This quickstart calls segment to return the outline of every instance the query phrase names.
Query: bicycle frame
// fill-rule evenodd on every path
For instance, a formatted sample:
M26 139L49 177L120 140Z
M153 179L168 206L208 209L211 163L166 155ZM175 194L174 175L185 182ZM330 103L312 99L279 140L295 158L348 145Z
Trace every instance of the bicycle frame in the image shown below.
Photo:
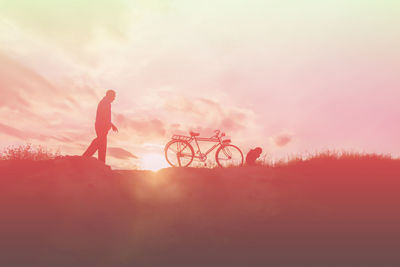
M222 142L219 137L218 139L214 137L209 138L195 137L190 138L193 140L189 141L189 144L194 140L197 147L197 152L195 152L194 158L196 158L200 159L204 156L206 156L210 153L215 149L221 145L222 145ZM203 154L198 143L199 141L208 142L217 142Z
M194 155L194 158L200 159L200 160L205 156L206 156L210 153L215 149L224 144L224 140L223 142L220 137L215 136L207 138L203 137L199 137L193 136L187 137L189 136L174 135L172 139L174 139L183 140L192 145L193 141L196 144L197 150ZM201 150L198 142L212 142L216 143L204 153L203 154ZM183 150L187 147L183 147L182 150Z

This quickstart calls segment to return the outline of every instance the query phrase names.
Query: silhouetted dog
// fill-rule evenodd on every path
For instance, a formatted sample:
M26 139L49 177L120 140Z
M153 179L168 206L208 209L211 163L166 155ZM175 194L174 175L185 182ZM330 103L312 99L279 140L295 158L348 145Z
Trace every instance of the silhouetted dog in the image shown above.
M254 148L256 149L251 149L246 156L246 163L251 166L256 165L256 161L259 156L260 156L262 152L262 148L258 147Z

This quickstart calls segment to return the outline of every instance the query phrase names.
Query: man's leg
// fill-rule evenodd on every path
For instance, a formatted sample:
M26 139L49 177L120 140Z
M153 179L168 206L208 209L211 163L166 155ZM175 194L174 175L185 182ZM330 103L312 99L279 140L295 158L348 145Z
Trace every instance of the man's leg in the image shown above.
M105 163L106 158L107 140L107 131L103 132L102 131L98 137L98 159L103 162Z
M92 141L90 145L87 149L82 156L85 157L90 157L94 155L94 153L98 150L99 140L98 142L98 137L96 138Z

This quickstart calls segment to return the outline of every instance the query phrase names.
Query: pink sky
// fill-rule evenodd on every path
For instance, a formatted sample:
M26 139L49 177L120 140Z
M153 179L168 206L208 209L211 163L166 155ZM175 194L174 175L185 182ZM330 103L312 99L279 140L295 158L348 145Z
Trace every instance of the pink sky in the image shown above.
M330 149L398 154L400 129L398 125L400 90L400 5L395 1L335 1L331 4L313 0L301 1L215 1L210 5L197 1L101 1L94 7L87 0L78 5L71 3L62 4L47 0L21 1L0 4L0 147L26 143L41 144L65 154L81 154L95 135L93 126L97 104L108 88L117 91L117 98L113 105L113 119L121 132L109 134L109 163L120 168L143 167L143 158L149 155L162 155L164 145L173 133L197 130L206 135L219 128L229 134L234 142L246 153L251 146L262 146L269 157L276 158Z

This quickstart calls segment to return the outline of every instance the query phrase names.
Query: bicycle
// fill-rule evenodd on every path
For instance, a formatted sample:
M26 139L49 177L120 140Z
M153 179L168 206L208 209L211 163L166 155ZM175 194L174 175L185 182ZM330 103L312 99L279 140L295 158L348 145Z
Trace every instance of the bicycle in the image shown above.
M218 148L215 154L215 160L219 167L243 166L243 153L238 147L232 144L230 139L223 139L226 133L221 133L220 130L216 130L214 136L207 138L200 137L200 134L195 132L189 132L190 136L180 135L173 135L170 141L165 145L165 156L168 163L173 167L186 167L190 165L195 158L204 163L207 159L207 155L217 148ZM198 142L202 142L212 142L216 143L204 153L202 153ZM197 152L195 153L192 144L194 142L197 148Z

